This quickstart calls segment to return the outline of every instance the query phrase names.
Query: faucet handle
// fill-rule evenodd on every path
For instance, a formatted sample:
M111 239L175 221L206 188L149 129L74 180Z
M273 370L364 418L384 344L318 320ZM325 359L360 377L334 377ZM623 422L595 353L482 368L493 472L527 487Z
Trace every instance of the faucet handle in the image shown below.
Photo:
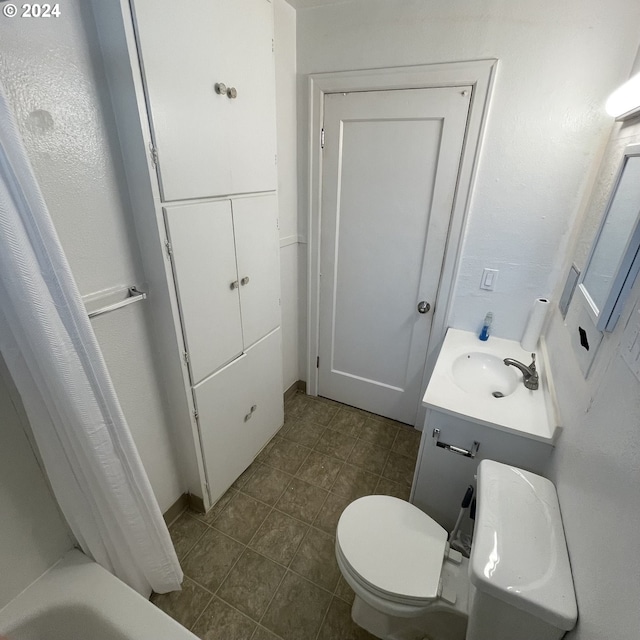
M532 361L529 367L530 369L535 371L536 369L536 363L535 365L536 359L536 355L535 353L531 353Z

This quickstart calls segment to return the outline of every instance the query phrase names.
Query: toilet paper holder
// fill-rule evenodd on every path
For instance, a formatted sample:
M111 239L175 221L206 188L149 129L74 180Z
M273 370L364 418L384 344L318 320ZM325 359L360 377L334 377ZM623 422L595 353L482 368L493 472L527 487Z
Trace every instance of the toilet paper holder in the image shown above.
M442 442L439 440L440 434L440 429L434 427L432 434L433 439L436 441L436 446L468 458L474 459L480 447L480 443L475 440L472 447L470 450L466 449Z

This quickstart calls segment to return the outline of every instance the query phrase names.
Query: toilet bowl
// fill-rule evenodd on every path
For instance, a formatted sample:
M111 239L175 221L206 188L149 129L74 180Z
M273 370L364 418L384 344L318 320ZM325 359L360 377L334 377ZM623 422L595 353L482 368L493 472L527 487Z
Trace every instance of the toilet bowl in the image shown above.
M408 502L388 496L375 495L362 498L349 505L339 520L336 537L336 556L339 568L356 595L351 615L356 623L377 637L402 640L425 637L424 626L435 626L437 618L448 619L450 631L442 640L464 640L469 586L467 577L468 559L448 547L446 531L430 517Z
M550 481L517 468L486 460L478 466L478 504L474 543L469 561L448 547L446 531L429 516L408 502L388 496L367 496L350 503L341 516L336 531L336 558L343 576L355 593L352 615L354 622L382 640L557 640L576 624L577 609L555 487Z

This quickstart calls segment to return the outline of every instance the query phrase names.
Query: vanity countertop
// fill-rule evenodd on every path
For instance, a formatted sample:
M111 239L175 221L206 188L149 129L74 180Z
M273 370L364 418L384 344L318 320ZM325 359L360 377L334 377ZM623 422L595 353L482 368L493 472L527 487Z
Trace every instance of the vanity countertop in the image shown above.
M454 377L454 363L465 357L482 358L483 355L494 356L500 359L513 358L528 366L531 361L531 353L522 349L519 342L490 336L487 342L480 341L474 333L450 328L447 333L423 399L423 404L430 408L494 428L552 444L559 433L555 398L543 339L536 353L536 366L541 380L538 390L529 390L523 385L521 372L513 367L509 367L517 378L517 384L514 391L508 395L497 398L488 393L469 392L460 387ZM481 370L477 380L480 387L483 374Z

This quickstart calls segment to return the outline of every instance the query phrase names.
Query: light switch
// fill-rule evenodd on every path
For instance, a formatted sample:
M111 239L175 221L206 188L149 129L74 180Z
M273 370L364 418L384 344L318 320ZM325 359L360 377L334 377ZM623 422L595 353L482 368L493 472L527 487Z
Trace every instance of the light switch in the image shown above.
M484 268L480 288L485 290L494 291L498 275L498 270L494 269Z

